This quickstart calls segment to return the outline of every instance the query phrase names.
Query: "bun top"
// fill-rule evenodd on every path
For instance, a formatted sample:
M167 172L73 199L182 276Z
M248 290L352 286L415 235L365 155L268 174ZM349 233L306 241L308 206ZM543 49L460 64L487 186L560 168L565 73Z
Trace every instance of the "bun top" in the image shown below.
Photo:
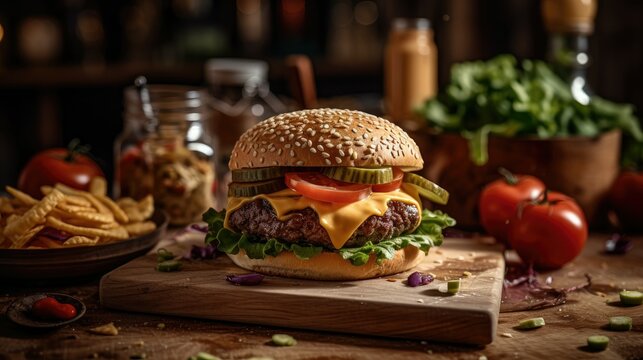
M232 152L229 164L231 170L274 166L309 167L347 166L364 167L397 166L407 170L417 170L423 168L423 161L416 143L399 127L384 119L358 111L334 109L311 109L277 115L261 122L245 132L236 143Z

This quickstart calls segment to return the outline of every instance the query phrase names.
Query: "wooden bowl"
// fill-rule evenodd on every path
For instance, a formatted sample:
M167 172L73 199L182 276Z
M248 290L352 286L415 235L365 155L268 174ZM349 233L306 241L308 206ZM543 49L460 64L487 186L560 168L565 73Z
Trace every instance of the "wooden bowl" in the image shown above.
M595 138L579 137L568 137L551 139L490 137L488 145L489 161L483 166L477 166L470 160L467 140L456 134L430 134L426 132L413 134L421 149L425 161L424 176L436 182L450 192L449 204L436 207L447 212L458 221L458 226L466 228L479 228L479 218L477 206L480 192L486 184L499 178L498 168L503 167L517 174L530 174L542 179L549 189L562 192L574 198L584 210L587 220L594 226L606 223L606 212L604 208L605 196L619 173L621 131L611 131Z
M158 227L152 232L145 235L103 245L47 249L0 249L0 281L70 279L86 278L105 273L149 251L163 236L166 230L168 222L168 215L164 212L156 209L151 220L155 222Z

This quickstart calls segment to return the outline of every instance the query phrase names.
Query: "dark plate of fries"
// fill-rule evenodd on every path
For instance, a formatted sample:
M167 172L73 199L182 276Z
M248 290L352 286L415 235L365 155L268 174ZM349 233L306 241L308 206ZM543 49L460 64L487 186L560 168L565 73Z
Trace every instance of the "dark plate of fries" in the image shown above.
M151 232L144 235L123 240L88 246L63 247L44 249L0 249L0 280L38 280L84 278L103 274L121 265L134 258L144 254L154 247L164 234L168 223L168 216L163 212L156 209L150 220L156 224L156 228Z
M168 224L168 216L163 211L155 210L152 195L137 201L131 198L111 199L106 195L105 186L91 186L89 191L76 190L60 184L42 187L43 199L36 199L12 187L5 188L12 198L0 198L0 280L85 278L104 273L150 250L162 237ZM99 178L98 182L105 182Z

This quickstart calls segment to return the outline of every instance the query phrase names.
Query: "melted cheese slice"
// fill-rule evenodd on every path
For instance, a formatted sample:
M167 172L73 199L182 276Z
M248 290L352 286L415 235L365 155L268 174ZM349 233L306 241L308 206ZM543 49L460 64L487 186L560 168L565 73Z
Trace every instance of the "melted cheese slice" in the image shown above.
M240 198L232 197L228 199L225 223L225 227L228 228L228 217L232 212L248 202L260 199L268 201L275 210L278 219L282 221L286 220L290 217L289 213L296 210L300 210L310 207L318 214L321 225L326 229L333 244L336 249L340 249L365 220L372 215L381 216L387 211L389 201L394 200L416 206L420 212L422 210L417 192L404 185L403 190L397 190L389 192L374 192L367 198L360 201L348 204L337 204L318 201L304 197L289 188L270 194L262 194L252 197L246 197Z

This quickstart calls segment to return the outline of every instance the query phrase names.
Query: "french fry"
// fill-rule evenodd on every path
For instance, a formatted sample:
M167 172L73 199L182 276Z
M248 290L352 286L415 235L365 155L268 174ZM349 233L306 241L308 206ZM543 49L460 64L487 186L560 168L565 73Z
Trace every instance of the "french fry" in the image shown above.
M37 224L41 223L45 218L56 206L60 201L64 199L64 195L60 191L54 190L16 220L8 223L3 232L5 236L13 242L12 247L22 247L23 243L16 241L20 235L26 232Z
M12 243L9 248L15 249L16 248L21 248L39 232L44 228L44 225L37 225L32 228L16 236L12 239Z
M64 247L77 246L89 246L94 245L98 243L99 239L98 237L94 237L92 238L85 236L73 236L68 239L62 244Z
M110 213L104 213L84 211L67 211L68 209L57 208L54 214L56 217L68 219L75 219L82 220L94 225L99 224L105 224L114 222L114 216Z
M12 214L15 210L9 199L2 197L0 197L0 213L3 214Z
M121 226L111 229L102 229L78 226L63 222L62 220L50 216L46 218L46 225L51 227L71 234L80 235L91 237L102 237L122 240L128 238L128 232Z
M155 222L147 221L145 222L137 223L133 223L127 224L123 226L127 231L131 237L143 235L154 231L156 228Z
M107 192L107 183L105 178L100 176L96 176L91 179L89 186L89 192L95 196L99 197L102 196L106 196Z
M57 205L57 208L65 212L71 213L86 212L98 212L95 208L90 205L91 206L80 206L71 204L65 201L63 201Z
M127 208L128 207L136 207L138 206L138 202L132 198L130 197L125 197L117 200L116 201L117 204L123 209Z
M102 202L111 212L116 220L120 223L125 224L129 222L129 218L127 215L113 200L106 196L96 196L96 198Z
M123 209L124 211L127 215L131 223L136 223L141 222L145 220L145 218L141 213L138 207L127 207Z
M138 202L137 207L144 219L147 219L151 217L154 211L154 201L152 195L148 195L140 201Z
M21 191L10 186L6 186L5 188L7 192L13 196L14 198L20 202L25 205L32 206L38 203L38 200L35 199L29 195Z
M92 207L92 204L82 196L74 195L70 194L66 194L65 201L67 203L71 205L87 207ZM41 186L41 191L44 195L48 195L53 189L53 187L49 186Z
M67 195L72 195L80 197L84 199L90 203L98 212L103 213L111 213L111 211L105 206L95 197L91 193L79 190L77 190L63 184L58 183L57 183L54 188L62 192Z

